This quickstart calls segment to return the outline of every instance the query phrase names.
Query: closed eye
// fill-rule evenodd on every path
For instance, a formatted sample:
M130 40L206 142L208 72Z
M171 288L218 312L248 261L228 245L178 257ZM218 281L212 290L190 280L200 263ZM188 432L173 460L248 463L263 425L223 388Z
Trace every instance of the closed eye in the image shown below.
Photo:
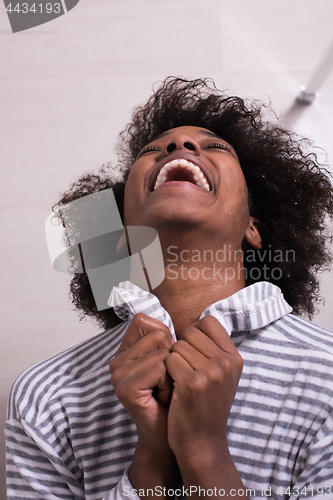
M153 151L162 151L162 148L158 146L154 146L148 145L141 150L137 157L137 159L144 154Z
M229 148L228 145L224 144L225 143L221 143L213 142L215 143L211 143L201 148L204 149L221 149L226 150L231 152L230 146Z

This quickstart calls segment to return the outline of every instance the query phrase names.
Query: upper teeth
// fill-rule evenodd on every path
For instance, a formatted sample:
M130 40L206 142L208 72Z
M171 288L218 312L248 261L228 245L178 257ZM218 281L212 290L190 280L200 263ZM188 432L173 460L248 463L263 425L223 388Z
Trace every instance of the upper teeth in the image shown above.
M155 183L154 190L166 181L168 173L171 170L178 167L181 167L191 172L192 172L194 180L196 181L196 185L202 188L207 191L210 191L210 188L206 178L199 167L188 161L184 159L175 159L170 162L164 165L161 169L158 175Z

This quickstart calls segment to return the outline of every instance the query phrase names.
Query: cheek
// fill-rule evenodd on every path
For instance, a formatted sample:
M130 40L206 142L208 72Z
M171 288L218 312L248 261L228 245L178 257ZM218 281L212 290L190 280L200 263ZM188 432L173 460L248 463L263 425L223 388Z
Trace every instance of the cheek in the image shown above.
M130 171L125 187L124 196L124 217L125 225L136 225L137 217L141 210L139 210L143 191L140 187L142 183L142 177L139 177L137 171L134 169Z
M233 179L230 180L229 189L231 194L230 196L230 200L235 209L236 206L240 209L244 209L246 206L248 211L248 191L246 183L242 171L241 171L236 174Z
M133 201L133 190L132 185L133 187L130 177L130 175L126 183L124 194L124 219L125 225L131 225L131 220L132 216L130 215L134 212Z
M236 181L237 189L235 190L233 200L232 198L231 211L237 216L234 218L235 224L238 228L243 230L247 228L250 220L250 214L248 196L248 191L246 183L244 177L241 172L237 177Z
M130 170L127 180L125 190L125 193L127 189L128 196L134 196L139 193L144 189L145 179L147 172L147 167L138 161L134 163Z
M125 189L124 208L124 222L126 226L129 225L135 225L134 213L135 214L136 213L136 209L134 205L134 201L133 198L134 197L127 193Z

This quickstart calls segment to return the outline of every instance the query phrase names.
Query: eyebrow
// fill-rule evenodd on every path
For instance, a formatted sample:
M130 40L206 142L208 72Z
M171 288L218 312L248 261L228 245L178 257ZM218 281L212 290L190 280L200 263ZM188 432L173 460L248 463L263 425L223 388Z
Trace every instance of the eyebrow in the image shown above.
M153 140L152 142L159 139L164 137L170 134L170 129L169 129L165 131L160 134L154 139Z
M223 140L221 137L214 133L208 130L200 130L202 129L198 130L198 134L205 136L206 136L218 139Z

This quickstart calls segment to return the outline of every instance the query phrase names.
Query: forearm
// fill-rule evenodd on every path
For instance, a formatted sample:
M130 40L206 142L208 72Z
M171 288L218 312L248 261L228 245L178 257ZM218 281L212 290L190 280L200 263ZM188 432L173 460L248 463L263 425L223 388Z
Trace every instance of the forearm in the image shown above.
M138 429L139 438L132 464L128 473L128 478L131 484L134 498L138 496L153 498L156 487L168 490L173 485L176 461L168 443L167 432L168 405L173 389L172 379L166 371L165 358L169 355L172 343L172 336L168 328L159 321L142 314L136 314L130 324L120 347L110 364L111 382L116 391L116 395L125 408ZM126 487L126 497L128 492Z
M241 479L230 455L227 443L227 423L229 414L237 389L243 365L243 361L232 341L216 319L211 316L206 316L183 331L180 340L172 345L171 352L165 361L168 372L173 380L173 390L168 417L168 442L175 455L182 477L185 488L191 488L190 493L191 498L197 496L199 500L205 495L204 491L198 492L199 488L206 490L206 497L231 496L236 499L246 495Z
M176 461L174 455L171 450L154 450L150 449L144 445L139 440L129 472L129 479L138 496L140 496L140 489L144 492L141 496L151 498L155 497L156 487L166 493L165 495L156 495L160 498L167 495L168 490L173 488L176 465Z

